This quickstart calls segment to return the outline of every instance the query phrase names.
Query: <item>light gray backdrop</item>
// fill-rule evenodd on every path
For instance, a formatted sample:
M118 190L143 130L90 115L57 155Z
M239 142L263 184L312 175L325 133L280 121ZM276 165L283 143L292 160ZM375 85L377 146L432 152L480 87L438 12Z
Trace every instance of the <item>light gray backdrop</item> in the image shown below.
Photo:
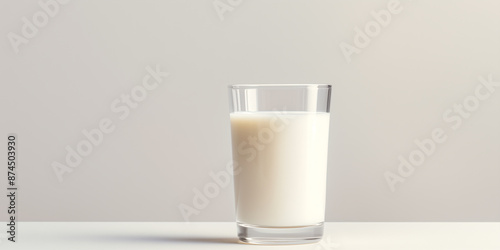
M7 133L18 133L18 219L26 221L234 221L232 184L221 182L214 189L212 174L222 174L231 158L227 92L226 85L237 83L332 83L333 89L326 219L330 221L500 221L500 3L496 1L418 1L238 0L195 1L149 0L0 1L0 137L0 187L6 188ZM6 195L0 195L0 220L7 220ZM206 186L212 187L209 197L199 197ZM83 130L93 134L93 142L84 135ZM79 148L79 157L68 153ZM183 216L178 207L191 211ZM100 128L103 138L93 129Z

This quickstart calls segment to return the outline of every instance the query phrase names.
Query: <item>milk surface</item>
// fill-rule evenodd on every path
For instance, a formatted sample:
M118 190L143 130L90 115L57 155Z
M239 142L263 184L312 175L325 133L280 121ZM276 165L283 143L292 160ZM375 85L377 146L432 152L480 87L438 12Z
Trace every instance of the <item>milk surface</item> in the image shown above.
M277 227L298 226L312 225L324 221L326 186L327 160L329 129L329 113L291 112L284 113L272 112L240 113L230 113L233 151L233 159L239 167L239 171L235 176L235 193L237 222L261 226Z

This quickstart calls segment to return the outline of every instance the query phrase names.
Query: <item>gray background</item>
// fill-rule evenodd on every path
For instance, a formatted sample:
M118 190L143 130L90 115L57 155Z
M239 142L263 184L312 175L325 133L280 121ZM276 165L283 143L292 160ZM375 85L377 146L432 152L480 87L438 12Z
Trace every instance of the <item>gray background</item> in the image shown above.
M393 14L389 23L348 61L340 49L342 43L353 44L356 27L363 29L376 19L369 13L387 10L389 1L263 0L221 2L233 7L220 19L212 1L107 0L71 1L60 8L27 44L20 44L18 54L7 37L10 32L21 34L24 16L30 20L42 9L36 1L0 1L0 78L0 163L0 187L6 187L6 134L13 132L19 134L19 219L25 221L184 221L178 207L181 203L192 206L195 188L201 190L212 181L209 173L222 171L231 159L227 93L226 85L237 83L334 83L332 107L326 219L330 221L500 221L500 86L455 130L442 118L448 109L474 95L480 76L500 82L500 5L498 1L401 1L399 14ZM53 161L64 163L67 145L73 148L85 138L80 131L96 128L102 118L109 118L116 127L60 183L53 170ZM417 147L413 140L429 138L435 128L442 128L448 138L392 192L383 175L388 171L397 173L399 155L407 158ZM157 66L171 74L123 119L109 107L115 100L139 84L147 73L146 66ZM190 216L191 221L234 221L232 185L226 185L198 214ZM0 220L6 220L6 196L0 197Z

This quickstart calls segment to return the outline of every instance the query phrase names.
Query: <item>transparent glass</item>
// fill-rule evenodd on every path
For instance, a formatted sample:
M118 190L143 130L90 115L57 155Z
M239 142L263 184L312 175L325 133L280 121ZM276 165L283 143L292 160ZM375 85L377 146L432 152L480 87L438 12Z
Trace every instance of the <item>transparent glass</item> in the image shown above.
M237 225L239 238L242 242L256 244L295 244L319 242L323 234L323 226L325 210L327 164L330 110L331 85L313 84L294 85L290 84L256 84L252 85L229 85L230 105L230 113Z

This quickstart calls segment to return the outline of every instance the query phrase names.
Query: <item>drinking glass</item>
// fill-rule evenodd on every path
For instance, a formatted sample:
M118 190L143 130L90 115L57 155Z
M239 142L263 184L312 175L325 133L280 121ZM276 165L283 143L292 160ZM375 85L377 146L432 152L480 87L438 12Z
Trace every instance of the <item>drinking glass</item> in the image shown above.
M329 130L331 85L319 84L253 84L249 85L229 85L230 113L236 213L239 240L246 243L259 244L297 244L317 242L322 238L325 210L327 163Z

